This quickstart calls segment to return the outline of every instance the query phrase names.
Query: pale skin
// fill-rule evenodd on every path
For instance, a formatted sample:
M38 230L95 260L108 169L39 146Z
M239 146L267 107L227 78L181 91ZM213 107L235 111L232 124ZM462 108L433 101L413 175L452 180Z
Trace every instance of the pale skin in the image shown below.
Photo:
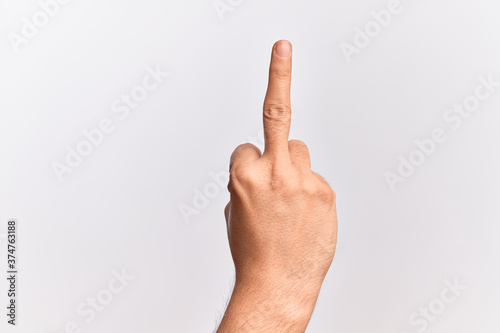
M228 186L230 201L225 209L228 237L236 273L235 286L224 316L216 333L274 332L304 332L312 314L324 279L330 267L335 253L337 237L336 196L329 184L320 176L312 171L308 148L302 141L288 140L291 121L291 109L290 94L292 63L292 49L289 41L278 41L273 47L269 75L269 81L263 109L265 148L263 153L253 144L244 144L237 147L231 156L230 165L230 180Z

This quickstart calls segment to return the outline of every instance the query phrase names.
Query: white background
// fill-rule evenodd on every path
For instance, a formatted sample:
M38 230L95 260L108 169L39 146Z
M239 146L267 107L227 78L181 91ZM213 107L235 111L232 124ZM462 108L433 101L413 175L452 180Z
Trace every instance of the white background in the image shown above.
M337 193L339 240L335 259L324 285L307 332L418 332L419 327L409 323L410 315L439 298L449 279L467 287L424 331L428 332L500 332L499 244L500 88L455 130L442 119L445 111L473 94L481 76L500 80L500 5L494 0L401 0L402 11L349 63L339 47L343 42L353 44L356 29L373 20L369 13L387 8L388 1L234 1L233 10L219 16L211 0L171 1L70 1L16 53L8 33L22 34L23 21L41 10L37 1L0 1L0 264L5 273L7 219L16 218L19 224L19 264L18 327L6 324L7 280L0 282L1 332L65 332L66 323L75 322L79 332L211 332L224 309L233 279L233 268L226 237L223 209L229 197L224 187L187 223L179 208L193 205L194 194L214 181L209 174L224 171L233 148L261 132L261 114L272 44L279 39L289 39L294 47L291 138L304 140L310 148L314 170L326 178ZM51 165L64 162L68 146L74 148L84 137L81 131L95 129L103 118L111 119L116 128L60 183ZM439 126L448 136L414 173L392 191L383 176L387 172L397 173L399 155L406 157L417 148L413 140L426 139ZM147 67L158 67L170 74L125 120L111 110L113 101L143 82ZM96 297L122 268L136 278L88 323L75 310L89 298Z

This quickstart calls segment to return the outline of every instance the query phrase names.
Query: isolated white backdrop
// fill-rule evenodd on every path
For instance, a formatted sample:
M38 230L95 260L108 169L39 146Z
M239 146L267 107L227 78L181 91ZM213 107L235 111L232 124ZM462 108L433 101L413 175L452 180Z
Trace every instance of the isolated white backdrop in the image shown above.
M227 10L219 15L212 0L170 1L70 1L61 8L41 27L14 50L12 32L21 36L23 25L42 9L37 1L0 1L0 234L1 258L5 258L6 220L16 218L19 223L19 292L18 327L11 328L2 309L1 332L211 332L224 308L233 280L233 268L226 237L223 210L229 196L210 176L225 171L233 147L250 139L260 146L261 114L272 43L287 38L294 46L291 137L308 143L314 170L324 176L336 191L339 222L339 246L307 332L412 332L496 333L500 330L499 243L500 89L483 102L456 130L442 118L447 110L475 93L481 75L500 81L500 3L490 0L402 0L391 22L348 62L340 45L353 44L357 29L374 20L371 12L386 9L391 1L222 1L217 5ZM448 137L411 175L392 192L383 174L397 171L400 156L407 158L417 147L414 141L429 138L434 128L442 128ZM85 138L81 131L96 129L104 118L114 126L81 162L59 181L53 170L54 162L65 163L68 146L73 149ZM127 116L116 100L136 89L148 74L147 67L170 73ZM110 292L109 284L122 269L133 278L120 292ZM442 301L442 293L452 299L447 281L467 287L449 304ZM6 281L1 278L0 304L7 304ZM198 199L194 208L195 192L208 190L214 198ZM189 206L198 213L185 219L180 212ZM105 304L91 310L92 297ZM424 317L418 311L431 306L430 316Z

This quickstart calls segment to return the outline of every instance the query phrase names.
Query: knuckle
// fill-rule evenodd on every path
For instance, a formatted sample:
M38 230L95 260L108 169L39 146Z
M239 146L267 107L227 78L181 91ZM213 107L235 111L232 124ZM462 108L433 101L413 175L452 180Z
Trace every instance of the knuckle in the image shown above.
M234 185L238 186L239 185L247 186L248 185L252 183L253 183L255 178L251 169L247 167L239 165L235 165L237 166L234 166L230 173L230 181L234 189Z
M274 77L279 79L288 80L290 76L291 72L289 68L289 67L282 65L275 65L271 67L271 73Z
M295 150L296 151L304 153L309 152L307 145L303 142L299 140L290 140L289 143L289 147Z
M311 182L309 181L307 182L306 182L303 188L303 190L308 197L316 197L316 196L318 192L318 187L315 182Z
M259 148L254 145L250 143L244 143L236 147L232 154L230 158L230 169L231 169L236 166L235 165L239 164L240 159L245 156L249 154L254 154L261 155L261 152Z
M323 186L322 188L318 190L318 195L320 199L321 200L325 202L330 203L334 202L336 198L336 195L334 191L328 186Z
M231 158L233 161L236 160L239 155L243 152L249 148L251 148L252 144L248 143L244 143L239 145L238 145L233 152L231 156Z
M292 145L299 146L306 146L306 145L303 141L294 139L292 140L291 140L288 142Z
M319 198L325 201L333 204L335 202L336 198L336 194L330 185L323 177L316 173L313 173L313 174L318 182L316 183L317 185L317 194Z
M269 186L272 191L277 192L289 192L293 189L293 185L283 174L277 173L273 173L275 174L272 174L268 182L269 182Z
M236 151L243 151L248 149L252 149L256 148L253 144L249 143L243 143L239 145L238 145L235 150Z
M326 183L320 182L318 184L317 179L313 181L308 183L305 188L305 192L311 197L322 202L332 204L336 199L336 194L330 186Z
M302 148L307 147L305 143L303 141L297 140L290 140L289 143L289 145L296 147Z
M278 192L289 192L299 186L299 178L292 168L286 166L273 164L271 165L267 180L269 184L271 189Z
M285 104L276 104L272 103L270 104L265 104L264 107L264 115L267 119L284 121L288 121L291 117L291 107Z

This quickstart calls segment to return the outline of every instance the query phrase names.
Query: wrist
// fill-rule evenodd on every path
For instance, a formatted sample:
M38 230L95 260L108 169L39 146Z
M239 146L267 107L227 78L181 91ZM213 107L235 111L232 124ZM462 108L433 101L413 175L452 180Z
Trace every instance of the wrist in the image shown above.
M229 332L236 327L238 332L304 332L312 314L319 292L309 286L300 286L288 284L288 282L257 278L250 279L238 277L236 281L232 296L224 319L221 324L219 332Z
M309 272L298 272L292 275L290 272L282 273L270 270L262 269L256 271L244 270L236 270L236 276L235 289L237 287L243 290L254 291L261 290L267 297L276 301L283 300L293 305L300 304L304 307L308 305L313 308L315 304L323 282L323 278L314 277L307 274Z

